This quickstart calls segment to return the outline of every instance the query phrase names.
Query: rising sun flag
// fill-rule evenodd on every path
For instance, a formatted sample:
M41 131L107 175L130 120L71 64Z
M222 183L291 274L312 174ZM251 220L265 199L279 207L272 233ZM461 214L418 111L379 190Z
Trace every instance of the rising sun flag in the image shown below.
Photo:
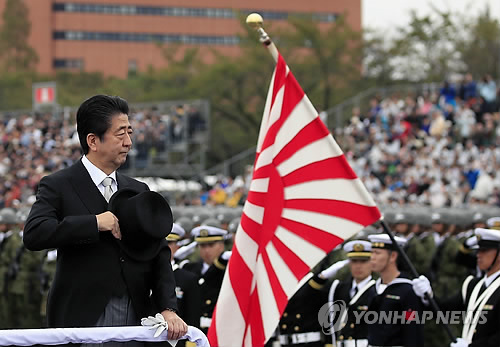
M336 246L365 227L379 220L381 215L373 200L348 163L344 155L289 69L284 60L278 53L276 67L271 81L259 134L252 181L235 238L232 255L228 264L208 335L211 346L231 347L240 346L250 347L263 346L275 330L288 301L298 288L301 279Z

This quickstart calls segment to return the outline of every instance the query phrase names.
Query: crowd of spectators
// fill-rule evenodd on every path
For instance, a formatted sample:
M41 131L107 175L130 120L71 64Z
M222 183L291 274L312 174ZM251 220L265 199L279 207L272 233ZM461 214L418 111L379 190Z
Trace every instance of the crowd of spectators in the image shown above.
M500 206L500 121L499 90L490 76L486 76L477 83L468 73L457 87L446 81L440 90L402 97L394 94L385 99L373 98L365 112L355 107L350 122L336 138L354 169L379 204L410 204L429 205L434 207L455 206L471 203L485 203Z
M8 114L0 115L0 207L11 207L18 208L33 203L36 187L41 177L70 165L80 158L81 154L74 113L71 117L57 116L49 113L43 114L34 113L13 116ZM192 138L198 132L206 129L206 121L197 109L191 105L174 105L169 109L159 110L155 108L132 110L129 119L134 130L133 139L133 161L128 159L125 168L129 167L132 161L137 169L147 166L151 158L166 150L167 147L183 140Z
M470 203L484 203L500 206L500 121L499 90L489 75L476 83L468 73L460 84L444 83L440 90L401 96L397 92L385 98L375 97L366 105L353 109L350 121L343 129L335 131L336 139L354 170L379 204L416 204L436 207L455 206ZM54 117L50 114L34 114L11 117L4 115L0 122L0 208L28 206L34 201L36 185L42 176L73 164L81 155L74 120ZM132 110L130 120L134 130L134 165L145 168L150 158L174 144L196 135L197 131L206 129L206 122L196 109L187 105L175 105L167 112L150 109ZM251 179L252 170L250 166L236 178L218 175L202 182L200 191L196 193L171 195L176 205L219 205L236 206L244 203Z

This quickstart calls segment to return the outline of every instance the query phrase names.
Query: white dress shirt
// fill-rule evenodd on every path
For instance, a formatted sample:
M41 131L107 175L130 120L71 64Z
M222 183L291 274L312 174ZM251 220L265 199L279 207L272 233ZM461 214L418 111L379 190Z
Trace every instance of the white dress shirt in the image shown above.
M350 296L351 298L355 295L354 290L354 288L358 287L356 293L366 285L372 278L372 277L370 274L368 277L361 281L362 282L357 283L355 279L353 279L352 284L350 291Z
M112 192L116 192L118 189L116 177L116 171L113 171L110 175L106 175L103 171L96 166L84 155L82 158L82 163L88 172L92 180L103 196L104 196L104 191L105 187L102 185L102 181L107 177L112 178L112 182L111 186Z
M500 270L496 272L489 276L486 275L484 285L485 283L486 289L500 274Z

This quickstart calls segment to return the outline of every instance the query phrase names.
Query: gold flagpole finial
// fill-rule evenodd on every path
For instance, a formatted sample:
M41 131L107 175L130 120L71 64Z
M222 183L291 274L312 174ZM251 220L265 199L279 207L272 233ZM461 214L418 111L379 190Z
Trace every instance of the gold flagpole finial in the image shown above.
M262 27L263 19L261 15L257 13L252 13L247 16L246 21L247 25L258 32L260 36L259 41L268 47L269 50L275 61L277 61L279 54L276 47L272 42L269 36Z
M247 16L246 21L247 25L252 28L252 29L257 30L260 28L262 28L263 20L262 16L260 14L256 13L252 13Z

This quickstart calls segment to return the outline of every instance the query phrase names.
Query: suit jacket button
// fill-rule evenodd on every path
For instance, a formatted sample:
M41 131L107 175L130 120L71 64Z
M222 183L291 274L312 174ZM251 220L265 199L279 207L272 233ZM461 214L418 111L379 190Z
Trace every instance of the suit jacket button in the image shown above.
M205 303L206 305L210 305L211 304L211 300L209 299L205 301Z
M299 326L295 326L294 329L295 331L299 331L300 330Z
M283 314L283 318L284 316L286 318L288 315L287 311L286 313L285 311Z
M281 328L285 330L287 327L286 323L285 325L284 323Z
M351 329L355 327L355 324L353 323L351 323L350 326Z
M120 262L123 262L121 263L125 262L125 259L123 257L120 257Z

